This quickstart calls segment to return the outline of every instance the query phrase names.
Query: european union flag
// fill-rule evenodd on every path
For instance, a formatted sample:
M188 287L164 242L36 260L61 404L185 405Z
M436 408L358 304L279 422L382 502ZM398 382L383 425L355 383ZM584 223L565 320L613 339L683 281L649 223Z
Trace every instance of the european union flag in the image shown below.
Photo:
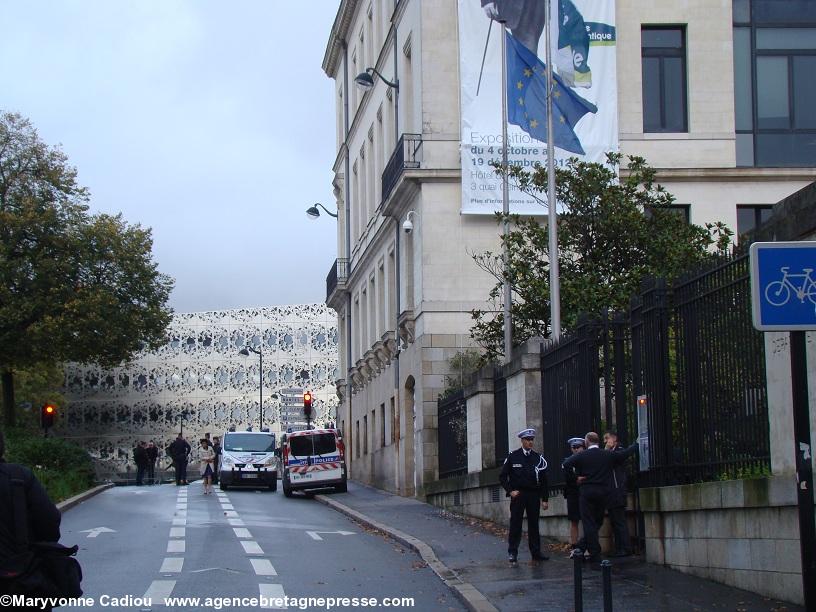
M532 137L547 143L547 121L546 106L547 84L545 64L533 53L508 33L507 38L507 72L508 122L518 126ZM581 154L585 152L574 130L577 123L585 114L598 112L596 106L579 96L554 73L553 90L553 113L554 145L570 152Z

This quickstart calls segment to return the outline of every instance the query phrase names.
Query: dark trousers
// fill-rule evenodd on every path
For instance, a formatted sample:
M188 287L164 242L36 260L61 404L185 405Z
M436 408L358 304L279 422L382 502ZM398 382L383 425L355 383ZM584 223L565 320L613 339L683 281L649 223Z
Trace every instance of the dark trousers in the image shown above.
M144 476L148 467L144 465L137 465L136 485L140 486L143 485Z
M606 507L608 489L604 486L583 484L580 489L580 503L581 521L583 526L586 549L592 557L597 557L601 551L598 532L603 522Z
M626 510L625 506L615 506L608 509L610 519L613 532L615 548L616 552L631 552L630 541L630 536L626 516Z
M147 476L149 484L155 484L155 461L151 461L147 467Z
M215 460L213 468L212 481L213 484L218 484L219 467L219 463L217 455Z
M174 463L175 465L175 477L177 485L187 481L187 462L186 458L184 459L176 459Z
M531 553L534 557L540 554L539 517L541 497L538 490L521 490L519 494L515 499L511 499L510 508L511 513L508 546L508 552L512 555L517 555L522 532L523 518L526 511L528 523L528 545Z

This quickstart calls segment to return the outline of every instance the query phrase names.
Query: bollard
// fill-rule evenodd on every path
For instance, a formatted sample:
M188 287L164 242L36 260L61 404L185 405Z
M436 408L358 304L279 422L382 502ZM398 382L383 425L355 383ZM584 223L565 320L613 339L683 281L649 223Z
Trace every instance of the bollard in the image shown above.
M613 608L612 601L611 568L611 563L607 559L601 562L602 572L603 596L604 612L612 612Z
M575 612L583 612L582 589L583 553L573 555L574 567L574 608Z

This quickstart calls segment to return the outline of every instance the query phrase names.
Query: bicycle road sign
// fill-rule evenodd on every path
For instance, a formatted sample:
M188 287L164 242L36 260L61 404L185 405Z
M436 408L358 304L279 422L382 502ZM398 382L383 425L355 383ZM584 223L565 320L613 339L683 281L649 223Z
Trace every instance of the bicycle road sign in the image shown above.
M795 242L768 242L751 244L750 251L753 325L757 330L767 331L816 330L816 241L799 241Z

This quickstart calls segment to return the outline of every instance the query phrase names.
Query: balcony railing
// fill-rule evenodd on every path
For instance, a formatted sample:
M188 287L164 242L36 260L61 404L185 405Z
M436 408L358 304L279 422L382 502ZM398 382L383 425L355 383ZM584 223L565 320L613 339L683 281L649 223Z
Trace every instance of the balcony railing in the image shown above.
M385 202L393 190L402 174L405 169L415 169L420 168L422 141L422 134L403 134L400 138L382 174L382 202Z
M345 283L348 277L348 260L344 258L340 259L336 259L330 269L326 279L326 298L327 302L339 283Z

